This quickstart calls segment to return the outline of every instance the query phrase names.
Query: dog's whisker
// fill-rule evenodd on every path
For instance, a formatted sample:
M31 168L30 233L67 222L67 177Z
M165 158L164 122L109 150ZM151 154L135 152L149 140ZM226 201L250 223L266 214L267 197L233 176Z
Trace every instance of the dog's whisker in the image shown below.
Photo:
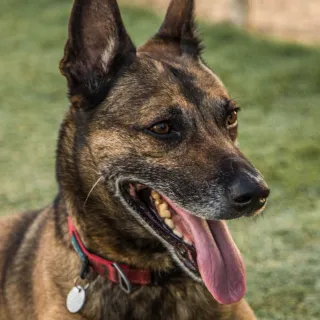
M104 180L104 176L100 176L94 184L90 190L87 196L83 205L84 208L90 196L94 189L103 178Z

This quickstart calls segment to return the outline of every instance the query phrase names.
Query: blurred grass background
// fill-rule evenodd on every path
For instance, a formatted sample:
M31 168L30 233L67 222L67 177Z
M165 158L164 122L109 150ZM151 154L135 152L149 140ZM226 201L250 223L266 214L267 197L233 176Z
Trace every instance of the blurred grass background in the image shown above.
M319 170L320 148L320 131L317 123L320 116L320 50L290 44L274 43L251 36L228 25L200 25L206 48L204 59L222 79L232 95L239 103L243 110L240 114L240 148L264 174L272 190L269 206L263 217L255 220L240 220L231 223L233 234L245 258L248 276L248 287L247 298L261 320L320 320L320 185ZM51 202L56 192L54 173L54 164L56 141L59 124L68 105L65 81L58 71L58 63L63 53L71 2L63 0L38 0L30 2L19 0L3 0L0 5L0 147L0 173L1 177L0 198L0 214L4 215L30 208L37 208ZM148 11L131 7L125 7L121 9L128 29L137 45L142 44L159 26L162 18Z

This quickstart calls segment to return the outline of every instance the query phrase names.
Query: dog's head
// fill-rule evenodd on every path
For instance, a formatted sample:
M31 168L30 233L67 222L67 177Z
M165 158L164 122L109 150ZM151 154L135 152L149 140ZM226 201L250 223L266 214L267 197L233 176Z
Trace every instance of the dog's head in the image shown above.
M196 35L193 15L194 0L173 0L158 33L140 48L136 49L125 29L115 0L76 0L71 15L68 40L60 67L68 82L71 107L62 127L58 151L58 179L78 223L86 237L88 246L96 252L117 258L128 263L162 269L170 266L173 258L187 273L196 279L202 278L207 288L219 302L228 303L242 299L245 289L245 276L241 258L223 220L255 215L263 210L269 191L261 175L237 148L238 108L219 79L204 63L201 57L201 45Z

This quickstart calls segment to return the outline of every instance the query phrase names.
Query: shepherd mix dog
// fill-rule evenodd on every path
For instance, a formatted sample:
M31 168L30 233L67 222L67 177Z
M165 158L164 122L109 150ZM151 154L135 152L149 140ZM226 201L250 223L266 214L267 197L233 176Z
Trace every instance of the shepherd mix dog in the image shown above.
M262 177L237 147L238 106L231 98L220 80L204 63L201 57L201 45L195 30L193 0L172 0L163 23L155 36L137 50L125 29L116 0L75 0L70 20L68 38L60 68L68 83L70 107L61 126L57 150L56 173L59 191L53 203L44 209L4 218L0 222L0 320L48 320L163 319L167 320L208 319L250 320L255 318L253 312L243 298L246 290L245 271L240 254L227 228L225 220L258 214L265 206L269 190Z

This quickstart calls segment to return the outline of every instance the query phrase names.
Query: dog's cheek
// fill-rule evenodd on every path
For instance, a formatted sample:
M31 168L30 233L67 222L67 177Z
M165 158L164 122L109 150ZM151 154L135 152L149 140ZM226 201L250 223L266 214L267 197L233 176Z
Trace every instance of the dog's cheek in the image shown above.
M90 147L91 151L97 162L97 164L104 161L109 158L114 158L118 157L120 158L125 155L129 151L127 151L130 147L130 140L124 138L120 130L114 129L104 129L106 130L99 129L91 132L88 139L88 143Z
M114 129L110 130L100 130L102 129L90 133L88 140L88 146L96 168L100 174L105 174L110 170L108 170L112 165L113 162L126 158L132 151L132 145L131 140L123 136L120 130Z

